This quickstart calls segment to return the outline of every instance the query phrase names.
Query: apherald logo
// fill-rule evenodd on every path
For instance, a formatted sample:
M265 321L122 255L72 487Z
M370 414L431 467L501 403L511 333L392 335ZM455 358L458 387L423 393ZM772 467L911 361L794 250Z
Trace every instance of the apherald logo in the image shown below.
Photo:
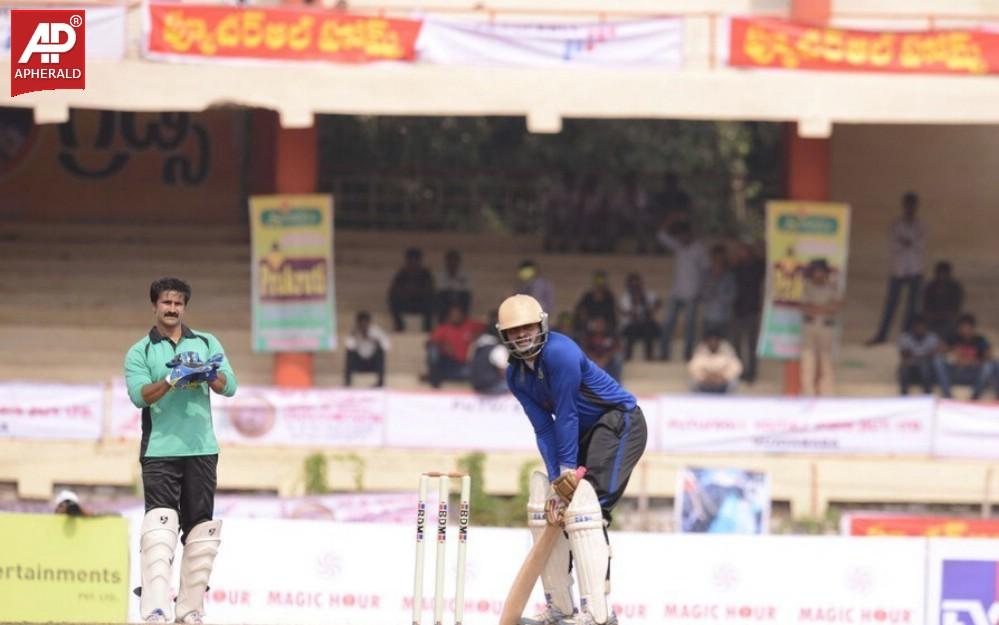
M942 564L942 572L940 619L940 625L994 625L999 618L999 564L995 561L965 560L945 560Z
M85 89L85 10L12 10L10 14L11 28L11 96L38 91L62 89Z

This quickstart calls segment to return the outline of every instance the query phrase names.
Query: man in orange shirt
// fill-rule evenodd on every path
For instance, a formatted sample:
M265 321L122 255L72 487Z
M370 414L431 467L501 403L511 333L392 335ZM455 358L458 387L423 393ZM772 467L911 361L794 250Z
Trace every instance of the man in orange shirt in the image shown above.
M448 309L446 321L434 330L427 345L428 379L431 386L438 389L444 380L467 380L469 376L468 361L470 347L482 332L485 325L480 322L468 319L461 305L455 304Z

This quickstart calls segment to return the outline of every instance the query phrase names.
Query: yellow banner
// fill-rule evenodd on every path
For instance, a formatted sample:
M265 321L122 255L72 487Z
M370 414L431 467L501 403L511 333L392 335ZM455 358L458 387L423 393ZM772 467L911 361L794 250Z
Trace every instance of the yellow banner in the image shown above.
M124 622L127 618L129 566L128 523L121 517L84 518L55 515L0 514L0 622Z
M333 281L333 203L330 195L276 195L250 197L250 219L253 256L251 261L253 329L253 350L258 351L321 351L334 349L336 341L335 305Z
M767 226L766 233L768 268L765 304L758 349L760 357L780 359L797 359L800 353L801 316L800 307L805 278L805 269L812 260L823 259L829 264L831 280L838 285L840 293L845 293L849 227L849 205L839 203L772 201L767 203Z

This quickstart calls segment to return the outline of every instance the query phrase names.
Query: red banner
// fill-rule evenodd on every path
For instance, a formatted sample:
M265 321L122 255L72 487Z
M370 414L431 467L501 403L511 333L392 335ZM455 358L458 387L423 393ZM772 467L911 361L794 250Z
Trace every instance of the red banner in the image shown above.
M843 533L855 536L902 536L988 538L999 537L999 519L966 519L951 517L931 517L849 514L844 517Z
M731 18L730 26L729 65L737 67L764 67L802 70L964 74L977 75L999 73L999 33L967 30L910 31L901 32L848 30L801 25L777 19Z
M415 55L415 43L421 27L421 21L355 16L337 12L299 8L248 8L178 4L149 4L145 48L149 56L196 58L200 60L239 58L286 61L321 61L351 63L412 60Z

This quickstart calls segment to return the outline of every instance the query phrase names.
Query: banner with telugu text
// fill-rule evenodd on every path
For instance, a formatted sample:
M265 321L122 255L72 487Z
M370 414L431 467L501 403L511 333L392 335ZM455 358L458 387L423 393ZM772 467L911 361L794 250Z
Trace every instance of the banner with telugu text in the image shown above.
M774 18L731 18L729 30L729 66L803 70L881 72L894 73L933 73L969 75L999 74L999 33L976 30L882 31L852 30L799 24Z
M150 3L147 7L144 38L144 53L151 58L225 62L235 58L272 61L358 63L378 61L409 61L415 57L415 43L421 28L421 21L351 15L341 12L299 7L290 8Z
M254 351L274 352L289 351L328 351L336 348L333 264L333 201L330 195L274 195L250 197L251 246L252 252L251 264L252 346Z
M841 295L845 292L846 285L849 225L849 205L837 203L773 201L767 203L766 218L767 267L764 309L758 346L759 357L792 360L800 356L802 315L800 309L805 280L805 269L812 260L826 259L830 270L830 281L836 284Z

